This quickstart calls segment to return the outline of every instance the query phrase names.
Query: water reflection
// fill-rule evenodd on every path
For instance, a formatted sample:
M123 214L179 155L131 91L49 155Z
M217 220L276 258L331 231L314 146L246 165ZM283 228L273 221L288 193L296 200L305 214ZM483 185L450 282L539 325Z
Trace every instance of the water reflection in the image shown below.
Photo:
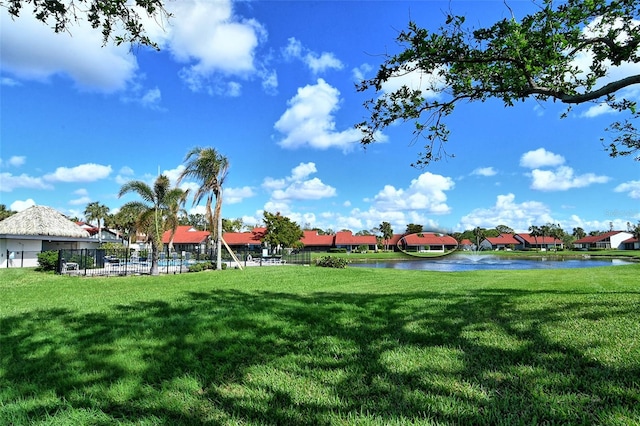
M439 258L428 259L386 261L379 261L363 263L351 263L350 267L388 268L410 270L423 270L449 272L480 270L511 270L534 269L554 269L585 268L603 266L627 265L633 262L617 259L567 259L546 257L538 258L508 258L490 255L474 255L456 254Z

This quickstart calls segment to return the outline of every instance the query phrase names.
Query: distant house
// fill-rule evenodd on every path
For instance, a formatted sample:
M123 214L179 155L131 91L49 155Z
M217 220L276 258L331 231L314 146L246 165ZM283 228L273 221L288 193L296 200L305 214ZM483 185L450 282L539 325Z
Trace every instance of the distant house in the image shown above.
M563 242L556 238L549 236L541 236L535 237L527 233L518 233L513 236L518 241L518 245L515 248L518 250L525 250L536 249L544 251L551 249L559 249L563 248Z
M475 243L474 243L469 239L462 239L458 245L458 248L462 250L473 250L475 247Z
M335 234L334 245L337 248L343 248L350 252L356 250L362 246L366 246L368 251L369 250L373 251L377 250L377 240L375 235L353 235L351 231L340 231Z
M126 240L118 231L103 227L101 230L97 227L85 222L80 221L76 222L79 226L89 232L90 238L96 239L104 243L109 242L124 244Z
M611 231L595 236L588 236L575 241L573 244L575 249L625 249L625 241L633 238L633 233L622 231Z
M393 251L397 251L401 250L401 247L400 242L404 234L393 234L390 239L385 242L385 240L382 240L383 248L385 244L388 245L389 249Z
M207 244L210 238L210 231L200 231L189 225L184 226L178 226L173 237L173 248L175 252L204 253L206 250ZM168 245L171 241L171 230L163 232L162 241L164 245Z
M496 237L489 237L484 239L480 244L481 250L508 250L513 249L521 243L514 237L514 234L502 234Z
M623 245L625 250L640 250L640 240L637 238L633 237L623 241Z
M452 237L448 235L436 233L416 233L403 236L401 240L401 244L404 250L412 252L444 252L450 250L456 249L459 243Z
M33 206L25 210L0 221L0 267L34 267L38 265L37 256L40 252L67 249L78 249L97 248L98 241L90 238L89 233L74 222L70 220L53 208L44 206Z
M300 241L304 244L305 251L306 250L317 252L323 252L328 250L333 247L334 243L334 235L319 235L317 231L313 230L307 230L303 232L303 236Z
M255 227L252 231L246 232L237 232L223 233L223 239L236 253L249 252L260 252L262 247L262 240L266 231L266 228L260 227Z

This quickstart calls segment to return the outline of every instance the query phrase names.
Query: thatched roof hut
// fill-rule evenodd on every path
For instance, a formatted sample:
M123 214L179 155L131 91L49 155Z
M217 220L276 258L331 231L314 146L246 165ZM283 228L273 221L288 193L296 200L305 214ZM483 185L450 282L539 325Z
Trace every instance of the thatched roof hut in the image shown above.
M89 238L89 233L74 222L70 220L53 208L45 206L33 206L25 210L0 221L0 235L12 235L61 237L74 238Z

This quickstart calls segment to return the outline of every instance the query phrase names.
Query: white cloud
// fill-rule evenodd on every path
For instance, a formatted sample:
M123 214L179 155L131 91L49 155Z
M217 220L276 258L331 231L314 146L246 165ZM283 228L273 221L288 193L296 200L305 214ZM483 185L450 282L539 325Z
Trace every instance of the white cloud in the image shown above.
M471 174L474 175L488 177L493 176L497 174L497 171L492 167L481 167L483 168L478 168L474 170Z
M151 108L157 108L161 100L161 92L159 88L155 87L156 88L148 90L142 97L141 100L141 104L146 107Z
M557 223L551 218L550 210L545 204L535 201L528 201L521 203L516 203L514 194L510 193L505 195L498 195L494 206L487 208L478 208L473 210L468 214L462 217L460 222L457 228L461 230L479 227L493 228L498 224L504 224L512 228L517 232L526 232L531 224L552 223Z
M617 66L613 66L609 60L605 60L603 63L606 70L606 75L598 80L594 90L616 80L640 73L640 63L632 62L623 62ZM582 50L574 59L571 64L573 67L577 67L584 75L590 71L589 68L592 65L594 57L591 50ZM590 107L579 116L589 118L596 117L603 114L609 114L617 112L601 102L600 104ZM601 24L601 18L597 18L584 28L583 32L587 37L594 38L604 35L603 32L608 30L607 25L598 30L596 27ZM631 87L622 90L617 94L619 98L637 98L638 94L637 89ZM613 22L613 28L621 28L621 19ZM618 42L623 42L628 35L623 33L618 36ZM638 27L640 22L636 20L632 20L632 25Z
M445 191L451 190L455 186L454 181L450 178L428 172L425 172L416 179L412 180L410 186L406 189L397 189L391 185L387 185L377 194L373 197L373 207L377 210L386 212L412 210L423 210L432 214L444 214L449 213L451 209L446 203L447 198Z
M520 166L529 168L533 169L548 166L556 166L564 164L565 160L562 156L548 151L543 148L538 149L533 151L529 151L522 155L520 162Z
M353 148L359 141L362 135L360 131L354 128L349 128L342 131L337 131L333 113L339 109L339 91L328 84L322 79L318 79L316 84L299 88L296 95L288 101L288 108L274 125L275 129L286 136L278 144L285 148L297 148L305 146L320 149L327 149L333 147L341 148L345 152Z
M269 177L265 178L263 182L263 188L271 192L272 202L281 203L292 200L314 200L332 197L336 195L336 188L325 184L317 177L308 179L310 175L317 172L315 163L310 162L308 163L301 163L297 166L293 168L290 176L282 179L276 179Z
M193 90L200 90L210 85L212 76L239 76L248 77L256 73L256 50L261 41L266 40L266 31L256 20L242 19L234 14L232 0L212 1L191 0L167 3L167 9L174 15L164 35L159 35L176 61L188 64L180 74Z
M293 37L288 39L288 44L283 50L284 57L289 60L294 59L300 59L314 74L318 74L324 72L329 69L334 69L339 70L343 68L342 62L336 58L334 54L329 52L323 52L319 54L304 47L300 41Z
M13 156L6 160L2 160L0 157L0 166L4 167L5 166L19 167L25 164L26 160L26 156Z
M316 163L310 162L308 163L301 163L293 169L291 175L290 179L294 181L298 181L306 178L310 175L317 172Z
M45 175L43 179L53 182L91 182L108 177L112 170L110 165L106 166L92 163L87 163L72 168L64 167L58 167L54 173Z
M587 110L580 114L580 117L591 118L606 114L614 114L618 112L611 108L608 104L604 103L599 103L599 104L589 107Z
M335 188L325 184L318 178L313 178L305 181L297 181L292 183L283 190L276 190L271 195L274 200L315 200L336 196L336 190Z
M224 203L229 204L236 204L241 202L245 199L255 196L255 193L252 188L248 186L246 186L239 188L228 188L224 189L223 195L223 199Z
M536 190L545 191L563 191L568 189L585 187L595 183L606 183L611 179L606 176L599 176L592 173L588 173L580 175L575 175L572 168L565 166L560 166L555 171L549 170L542 170L536 169L531 172L532 179L531 188Z
M85 205L91 202L93 200L89 197L87 196L83 196L69 201L69 204L74 205Z
M43 189L53 189L53 186L43 181L42 177L33 177L25 174L15 175L6 172L4 173L0 173L0 192L11 192L15 189L20 188Z
M126 166L121 168L115 178L115 182L120 185L122 185L130 181L134 175L134 170L129 167Z
M13 211L20 212L27 209L28 208L36 205L35 201L34 200L29 198L29 199L22 201L24 200L17 200L10 205L9 209Z
M579 227L583 228L586 232L595 231L608 231L612 226L614 230L626 230L627 226L628 218L618 218L612 217L606 220L585 220L576 215L571 215L570 219L561 224L564 230L570 233L573 228Z
M439 98L445 87L442 78L438 74L439 70L432 73L426 73L419 69L409 71L400 70L393 76L383 83L381 89L386 94L395 92L405 86L412 90L420 90L424 99L432 99ZM413 64L408 64L408 67L413 67Z
M373 70L373 66L369 64L365 63L353 69L352 70L352 74L355 81L359 83L360 82L365 79L367 74Z
M19 86L22 84L16 80L12 78L7 77L3 77L1 78L0 79L0 85L10 87L14 87Z
M88 192L85 188L76 189L73 193L79 197L69 201L69 204L74 205L85 205L91 202L93 200L88 196Z
M629 197L633 199L640 199L640 180L633 180L621 184L617 186L614 190L616 192L626 192Z
M185 65L179 74L192 90L202 90L212 94L234 95L239 93L240 83L236 82L229 86L224 80L232 76L249 79L255 76L262 78L265 89L272 91L277 85L274 72L265 69L256 58L257 47L267 38L267 33L261 24L254 20L241 18L234 13L232 0L182 0L178 2L169 2L164 6L172 16L168 22L160 22L142 13L142 23L149 36L176 61ZM100 29L93 29L84 21L72 23L68 33L55 34L50 27L36 20L31 13L24 13L13 21L6 12L1 17L2 36L0 46L2 71L9 73L16 78L3 77L2 85L15 85L20 79L45 81L56 75L68 76L80 89L111 93L124 90L135 85L138 69L136 57L126 44L118 46L111 42L104 45ZM142 97L136 99L146 107L156 107L159 101L159 88L142 91ZM122 100L129 101L137 98L126 95Z
M0 18L2 29L2 37L0 41L0 50L2 57L2 70L11 74L18 79L45 81L55 75L69 76L81 89L108 93L123 90L139 68L135 57L125 45L116 46L112 43L103 46L101 31L92 29L86 22L82 21L70 27L70 33L54 33L49 26L37 21L32 13L23 13L19 18L11 19L7 13L1 13Z

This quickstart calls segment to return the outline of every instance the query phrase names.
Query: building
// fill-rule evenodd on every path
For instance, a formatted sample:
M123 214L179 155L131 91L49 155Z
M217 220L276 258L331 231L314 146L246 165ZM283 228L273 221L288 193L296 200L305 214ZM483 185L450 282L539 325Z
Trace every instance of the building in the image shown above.
M172 239L172 231L170 230L164 232L162 238L162 244L169 246L169 251L192 253L205 253L210 236L210 231L200 231L188 225L182 225L177 227Z
M335 234L334 246L339 249L346 249L346 252L359 251L363 248L368 251L377 251L377 240L375 235L353 235L351 231L340 231Z
M521 243L515 238L514 234L502 234L497 237L488 237L483 240L480 244L480 248L483 250L512 250Z
M405 235L401 240L400 244L405 251L412 252L443 252L456 249L459 243L452 237L448 235L437 233L417 233L413 234Z
M589 249L618 249L622 250L626 247L625 242L633 237L633 233L622 231L611 231L598 235L585 237L575 241L573 244L576 249L588 250Z
M517 250L539 250L544 251L552 249L563 249L563 242L555 237L547 236L539 236L535 237L527 233L519 233L514 235L514 238L518 241L518 245L514 248Z
M303 231L303 236L301 241L304 245L305 250L316 252L325 252L334 247L334 240L335 236L330 234L320 235L318 231L312 230Z
M33 267L38 266L37 255L44 251L92 249L97 248L99 244L98 240L90 238L90 234L76 223L70 220L53 208L45 206L33 206L25 210L0 221L0 267Z

